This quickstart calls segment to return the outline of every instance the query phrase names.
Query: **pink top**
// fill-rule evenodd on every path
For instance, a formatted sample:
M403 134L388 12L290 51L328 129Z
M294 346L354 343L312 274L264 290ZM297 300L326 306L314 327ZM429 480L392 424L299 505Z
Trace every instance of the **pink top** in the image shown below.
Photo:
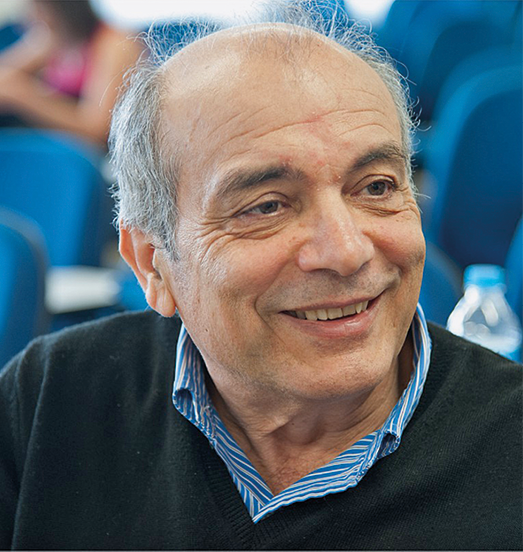
M93 45L101 29L101 25L93 34L90 39L86 42L77 46L65 48L57 52L51 59L43 71L43 77L44 81L58 92L78 98L80 97L86 82L89 77L92 61L92 55Z

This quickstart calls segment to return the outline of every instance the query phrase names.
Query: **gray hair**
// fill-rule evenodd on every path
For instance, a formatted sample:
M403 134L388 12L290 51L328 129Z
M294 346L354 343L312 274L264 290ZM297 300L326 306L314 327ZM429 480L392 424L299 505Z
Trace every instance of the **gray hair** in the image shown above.
M165 65L169 58L183 47L212 33L217 27L208 28L203 25L193 25L179 43L166 45L166 40L156 29L155 36L151 33L144 37L151 55L139 63L129 74L124 91L114 109L109 140L110 151L117 179L112 191L116 206L117 221L127 228L136 228L147 234L157 247L165 248L172 260L176 259L175 235L177 218L177 192L179 168L179 159L171 144L167 144L163 137L161 121L163 98L166 92ZM318 1L303 1L299 0L273 11L264 18L263 23L291 23L303 36L303 30L314 32L331 39L366 62L381 78L388 89L395 103L401 130L402 145L408 157L412 158L415 123L404 77L398 71L393 60L385 50L377 46L364 26L349 20L344 14L332 13L332 19L327 20L317 17ZM415 194L411 164L407 163L407 172L411 188ZM287 58L292 57L292 45L290 41L282 46L289 49Z

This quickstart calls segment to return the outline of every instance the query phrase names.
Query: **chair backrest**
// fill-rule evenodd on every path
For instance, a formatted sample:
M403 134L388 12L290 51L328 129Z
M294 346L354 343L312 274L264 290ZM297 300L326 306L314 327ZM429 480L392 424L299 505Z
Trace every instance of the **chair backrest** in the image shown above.
M509 39L500 34L479 11L468 13L447 13L443 10L432 12L425 9L413 22L404 46L405 50L404 59L411 82L411 96L419 101L419 108L421 120L430 120L440 91L450 73L461 61L477 52L508 41Z
M462 294L462 273L455 263L442 251L432 243L428 242L426 259L420 296L420 301L427 319L440 325L445 326L448 318Z
M6 209L0 209L0 257L2 261L2 268L0 272L0 370L9 359L26 345L31 339L48 330L50 319L45 307L45 278L47 266L47 258L43 236L37 224L20 214Z
M0 51L9 47L13 44L22 36L23 32L21 25L13 24L8 24L0 27Z
M522 109L522 66L512 66L494 69L477 76L459 88L445 107L433 131L425 166L426 171L431 174L434 184L431 201L425 206L424 222L427 238L441 248L462 268L468 265L481 263L503 265L512 236L522 213L522 150L523 146Z
M523 219L521 219L518 225L510 246L505 264L507 284L507 299L514 312L518 315L521 322L523 323Z
M523 9L521 0L504 0L502 1L483 1L477 2L487 19L501 32L507 35L511 35L515 38L518 31L518 26L521 27Z
M395 60L402 64L406 65L406 71L415 82L419 82L419 73L425 65L433 45L442 29L451 22L465 20L476 15L480 10L477 2L467 2L452 0L395 0L391 5L383 25L378 30L377 42L387 50Z
M100 152L67 134L49 131L38 131L30 129L5 129L0 132L0 204L17 210L29 216L38 222L44 233L52 265L68 265L83 264L96 266L100 264L102 251L109 235L115 231L111 228L111 202L106 185L99 169Z
M521 45L514 44L510 45L498 45L476 53L461 61L448 75L438 95L433 114L433 124L436 125L446 105L458 89L472 79L486 71L493 70L498 68L516 65L523 65L523 53Z
M518 1L519 10L516 13L513 31L513 44L520 48L523 44L523 8L522 3Z
M403 46L405 38L411 23L417 13L422 9L426 0L413 0L409 1L401 0L394 0L390 6L388 13L382 26L378 31L377 42L388 51L393 58L400 62L403 62Z

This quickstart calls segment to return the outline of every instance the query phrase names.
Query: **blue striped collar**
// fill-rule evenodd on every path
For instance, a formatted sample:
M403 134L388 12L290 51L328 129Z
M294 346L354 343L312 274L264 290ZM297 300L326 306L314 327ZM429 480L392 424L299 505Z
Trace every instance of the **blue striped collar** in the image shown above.
M227 430L213 406L206 388L204 363L199 352L182 324L178 342L176 361L176 373L173 392L173 403L180 413L201 430L226 465L254 521L258 521L270 513L292 503L320 497L356 486L375 462L399 448L403 431L413 415L422 393L429 366L431 343L424 315L419 304L411 327L414 344L414 368L409 384L382 427L363 438L326 465L309 474L276 496L272 495L271 491Z

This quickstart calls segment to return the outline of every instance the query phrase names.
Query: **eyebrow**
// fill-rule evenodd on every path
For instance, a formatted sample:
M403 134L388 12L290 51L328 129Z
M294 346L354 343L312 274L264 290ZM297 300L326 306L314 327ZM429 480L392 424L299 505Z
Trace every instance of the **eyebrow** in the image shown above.
M287 179L296 180L306 180L305 174L298 169L289 167L288 165L272 165L272 166L256 169L237 169L225 174L219 181L217 186L218 190L216 196L217 201L221 201L240 192L258 187L271 180ZM377 161L385 161L400 162L405 165L408 161L409 157L405 151L395 143L387 143L374 148L357 159L347 172L347 174L353 173Z
M351 173L359 170L377 161L401 162L402 164L406 166L410 158L406 151L401 147L395 143L389 143L383 144L371 150L358 158L348 172Z
M287 179L301 180L305 178L303 172L286 166L273 165L265 168L249 170L250 169L240 169L232 171L221 178L218 184L217 200L222 200L239 192L249 189L255 188L270 180Z

